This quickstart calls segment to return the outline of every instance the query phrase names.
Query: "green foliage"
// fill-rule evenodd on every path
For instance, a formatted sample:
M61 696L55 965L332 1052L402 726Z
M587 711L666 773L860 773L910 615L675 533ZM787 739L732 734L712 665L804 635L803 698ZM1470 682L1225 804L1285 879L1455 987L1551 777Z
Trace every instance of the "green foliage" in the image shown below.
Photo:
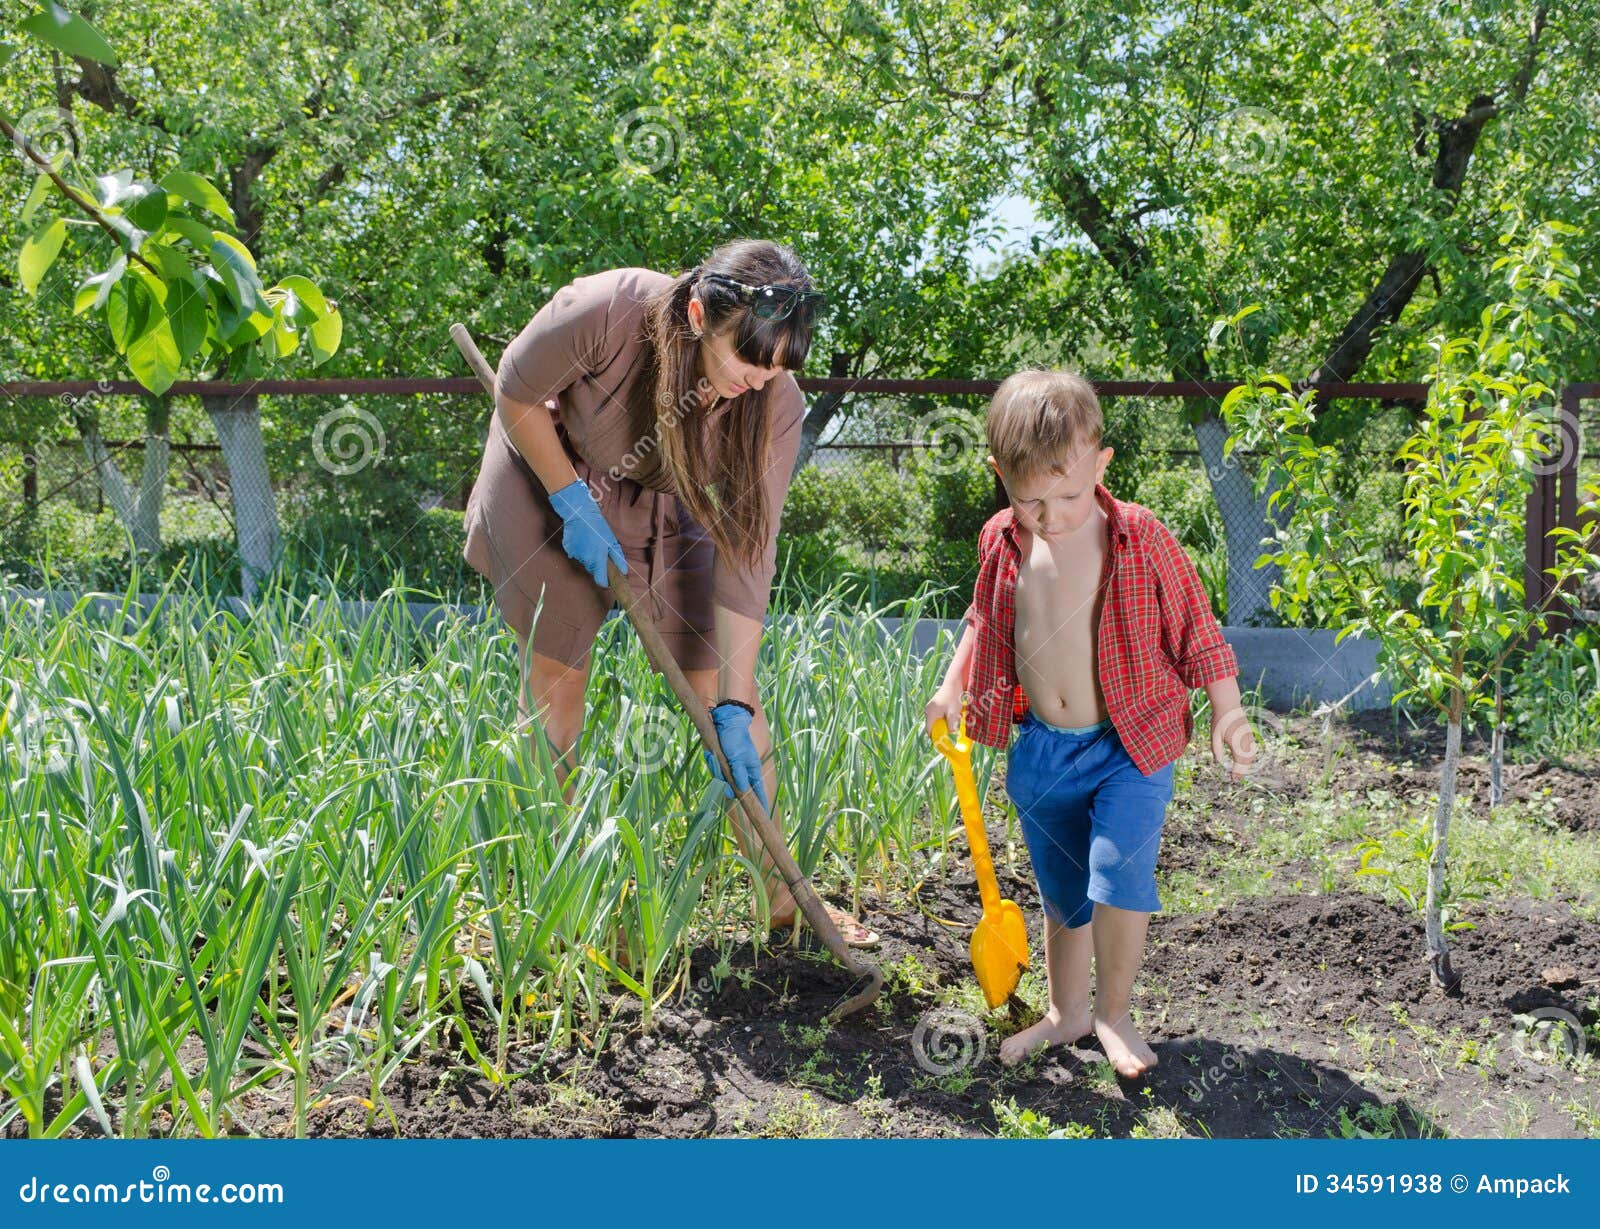
M995 1101L990 1104L996 1118L996 1136L1005 1139L1091 1139L1095 1137L1095 1129L1072 1121L1059 1128L1047 1115L1031 1109L1020 1108L1014 1097L1003 1102Z
M885 462L874 458L855 463L830 482L836 531L846 541L858 546L874 559L883 552L902 549L911 533L922 529L922 525L912 525L920 516L908 492L905 480Z
M914 458L909 498L918 515L925 517L926 531L942 543L976 542L982 527L995 511L995 475L979 454L980 450L974 448L952 462L936 466L918 462L921 458Z
M834 495L835 484L828 472L815 465L805 465L793 478L782 512L781 532L792 537L822 536L835 526L836 510Z
M72 313L103 325L137 381L156 396L165 393L186 369L197 373L213 369L237 380L261 375L270 362L295 353L304 335L315 362L322 363L339 349L341 317L308 279L300 276L267 289L259 277L254 256L233 233L235 214L216 187L195 172L174 168L157 182L139 178L131 168L96 176L67 149L48 157L0 111L0 130L16 144L35 179L20 216L32 229L20 247L17 272L24 292L33 297L65 249L101 268L80 281L72 300ZM115 67L117 58L97 30L53 1L20 28L56 49ZM37 218L47 201L64 213ZM204 212L231 228L214 230Z
M1409 825L1381 834L1365 833L1350 851L1360 857L1355 876L1379 876L1407 907L1420 914L1425 912L1428 870L1436 849L1429 819L1422 816ZM1506 870L1474 860L1458 858L1442 888L1439 902L1441 926L1446 933L1474 928L1462 915L1467 903L1485 899L1504 890L1508 880Z
M1577 271L1561 247L1569 228L1551 223L1519 239L1514 226L1501 243L1517 246L1495 265L1505 276L1504 299L1484 309L1476 336L1436 339L1434 376L1421 423L1396 454L1406 468L1402 500L1406 568L1392 567L1373 525L1353 516L1333 488L1339 451L1314 437L1318 408L1314 389L1295 394L1281 376L1258 377L1230 393L1222 410L1235 435L1229 445L1252 450L1265 459L1263 483L1275 483L1271 502L1288 513L1288 523L1261 558L1284 569L1272 602L1294 618L1310 610L1346 635L1360 633L1374 638L1399 696L1424 702L1455 723L1491 705L1491 681L1505 659L1530 631L1545 626L1550 610L1525 608L1522 575L1526 499L1533 465L1541 463L1559 430L1553 418L1547 346L1575 325L1568 311L1578 295ZM1551 580L1558 588L1598 562L1571 532L1563 534Z
M286 501L279 510L284 528L281 588L299 597L331 589L346 599L374 599L397 585L433 595L432 600L478 604L490 601L482 577L467 565L461 555L464 539L461 512L440 507L420 513L414 506L395 516L363 511L356 516L333 508L302 509ZM0 571L21 587L53 587L78 591L122 591L135 574L127 536L110 510L97 514L57 499L8 524L0 536L0 557L9 560ZM226 515L207 500L169 496L162 509L162 550L138 560L141 588L152 592L176 584L216 597L239 592L239 561Z
M1506 724L1513 744L1543 756L1572 757L1593 752L1600 744L1600 634L1593 626L1579 625L1569 635L1541 638L1518 663L1506 689Z
M115 52L98 31L80 16L66 8L55 0L47 0L42 10L21 22L17 28L43 43L69 55L83 57L114 68L118 62Z

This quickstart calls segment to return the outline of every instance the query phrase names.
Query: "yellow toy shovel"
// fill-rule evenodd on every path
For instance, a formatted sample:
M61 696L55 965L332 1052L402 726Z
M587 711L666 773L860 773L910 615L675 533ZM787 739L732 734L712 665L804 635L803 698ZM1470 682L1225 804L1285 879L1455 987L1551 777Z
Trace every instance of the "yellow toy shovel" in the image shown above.
M967 738L964 707L958 737L952 741L944 718L936 719L931 733L936 749L952 763L963 822L970 848L982 904L982 916L971 938L970 953L976 977L991 1010L1002 1005L1016 988L1023 970L1030 964L1025 919L1016 902L1001 898L982 818L982 809L971 767L971 741Z

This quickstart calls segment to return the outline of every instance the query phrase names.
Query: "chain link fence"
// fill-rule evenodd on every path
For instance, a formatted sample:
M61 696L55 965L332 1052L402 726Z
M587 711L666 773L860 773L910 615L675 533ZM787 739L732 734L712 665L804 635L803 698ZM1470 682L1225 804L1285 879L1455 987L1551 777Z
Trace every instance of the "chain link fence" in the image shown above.
M125 586L137 554L148 585L176 572L210 592L249 593L250 562L261 568L275 558L286 581L312 589L331 579L352 597L375 597L402 576L406 583L450 597L478 600L478 579L460 558L462 510L481 455L485 408L456 395L173 397L165 408L165 432L153 434L149 403L139 396L94 392L58 395L66 415L38 402L28 408L38 431L33 440L0 445L0 570L23 585L115 589Z
M309 381L243 402L190 396L172 398L159 497L157 569L230 594L242 590L241 545L260 555L264 544L249 542L246 526L270 523L277 557L290 581L316 587L331 577L351 597L374 597L397 581L456 600L483 601L481 581L461 560L461 515L482 451L487 406L468 381L343 381L349 392L322 392L327 383ZM933 612L957 617L970 599L980 529L1005 498L985 459L984 411L992 385L964 382L807 381L809 391L847 394L790 488L780 545L782 571L775 601L838 583L863 603L885 604L934 585ZM1271 572L1253 566L1271 529L1246 459L1223 457L1221 425L1191 418L1203 404L1190 389L1102 385L1107 444L1115 450L1105 481L1117 497L1147 506L1170 526L1194 560L1220 619L1235 625L1271 622ZM55 580L78 587L119 588L129 575L131 539L122 507L145 500L146 403L136 396L94 394L104 459L121 477L97 481L95 460L57 421L32 444L0 447L0 568L24 584L43 584L46 560ZM1353 515L1380 528L1396 567L1404 566L1400 497L1403 476L1392 458L1413 425L1410 405L1383 396L1416 396L1415 386L1360 386L1326 407L1322 429L1346 456L1338 481ZM1574 434L1600 443L1600 400L1583 400ZM1581 477L1600 476L1600 459L1582 450Z
M1004 494L984 460L983 398L942 401L936 406L878 398L852 408L840 429L826 433L797 479L784 520L792 551L804 558L833 556L833 567L859 570L872 597L895 597L923 578L969 590L976 567L976 538L983 521L1004 503ZM1115 497L1147 506L1170 527L1194 560L1220 619L1238 625L1270 624L1273 571L1255 565L1272 525L1248 458L1224 457L1219 424L1192 425L1181 396L1104 395L1105 444L1115 450L1104 481ZM1380 528L1395 567L1404 565L1400 502L1402 475L1393 455L1412 429L1412 413L1404 404L1353 400L1332 405L1326 415L1328 437L1344 454L1339 490L1354 515Z

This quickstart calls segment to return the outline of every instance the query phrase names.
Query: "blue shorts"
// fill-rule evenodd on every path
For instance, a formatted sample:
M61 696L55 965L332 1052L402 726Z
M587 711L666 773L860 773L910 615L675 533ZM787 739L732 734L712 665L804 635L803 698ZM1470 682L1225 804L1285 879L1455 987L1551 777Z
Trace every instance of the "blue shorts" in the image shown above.
M1094 902L1141 912L1155 912L1161 907L1154 878L1166 808L1173 795L1173 767L1170 763L1146 778L1134 764L1109 721L1091 727L1068 729L1043 722L1030 711L1020 722L1019 733L1008 753L1005 789L1017 809L1046 912L1055 921L1072 929L1090 922Z

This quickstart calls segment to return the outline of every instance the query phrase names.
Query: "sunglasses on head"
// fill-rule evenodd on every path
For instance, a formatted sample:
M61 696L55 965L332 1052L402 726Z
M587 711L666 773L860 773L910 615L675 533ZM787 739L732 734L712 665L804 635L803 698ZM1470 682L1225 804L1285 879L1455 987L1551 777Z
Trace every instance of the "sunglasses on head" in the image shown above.
M783 321L796 312L801 323L809 327L814 323L818 309L825 303L825 296L818 292L781 284L749 285L723 275L703 274L702 280L731 288L742 303L749 304L754 315L759 319L771 321Z

